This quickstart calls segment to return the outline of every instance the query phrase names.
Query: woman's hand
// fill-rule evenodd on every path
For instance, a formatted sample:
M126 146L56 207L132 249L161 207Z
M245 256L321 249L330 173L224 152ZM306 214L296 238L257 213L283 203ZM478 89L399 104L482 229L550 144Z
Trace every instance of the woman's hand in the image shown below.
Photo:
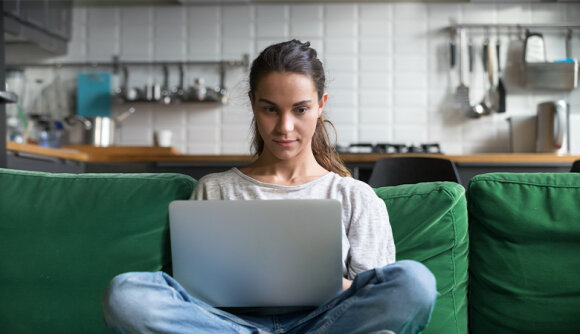
M352 281L347 279L343 277L342 279L342 283L343 291L347 290L348 289L349 289L352 284Z

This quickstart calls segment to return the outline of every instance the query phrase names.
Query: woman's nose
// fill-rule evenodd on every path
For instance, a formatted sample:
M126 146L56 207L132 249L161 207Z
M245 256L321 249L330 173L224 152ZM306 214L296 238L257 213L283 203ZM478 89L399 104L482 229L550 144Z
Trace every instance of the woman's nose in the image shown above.
M294 127L294 120L291 114L290 113L282 112L278 120L277 124L277 128L278 128L280 132L286 133L292 131Z

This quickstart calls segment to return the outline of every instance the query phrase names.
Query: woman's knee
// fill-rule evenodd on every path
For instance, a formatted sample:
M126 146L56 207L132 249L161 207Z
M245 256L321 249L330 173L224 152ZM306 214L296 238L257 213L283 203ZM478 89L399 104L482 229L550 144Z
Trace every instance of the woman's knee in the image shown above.
M437 296L436 283L436 279L429 269L419 262L408 260L403 260L379 269L384 279L393 280L397 282L397 288L401 290L400 294L405 296L408 301L414 304L416 309L422 309L430 313Z
M129 319L144 316L135 313L145 312L149 309L141 306L148 305L148 300L155 297L150 295L155 293L155 289L146 289L145 286L152 286L157 280L158 273L137 272L135 273L127 273L119 275L113 278L104 292L102 300L103 304L103 314L106 322L123 322L123 319Z

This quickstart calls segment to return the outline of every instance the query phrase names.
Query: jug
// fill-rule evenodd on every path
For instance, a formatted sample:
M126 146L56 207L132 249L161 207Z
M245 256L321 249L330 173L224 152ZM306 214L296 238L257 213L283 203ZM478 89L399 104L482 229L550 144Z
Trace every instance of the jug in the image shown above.
M541 153L551 153L564 154L568 152L567 137L567 127L568 107L566 102L562 100L557 101L549 101L538 104L537 109L537 118L536 122L537 126L536 149L536 152Z
M67 123L71 129L69 131L69 144L87 144L100 147L107 147L113 145L115 136L116 129L123 120L135 112L135 108L129 108L128 110L113 118L109 117L95 117L71 116L66 119Z

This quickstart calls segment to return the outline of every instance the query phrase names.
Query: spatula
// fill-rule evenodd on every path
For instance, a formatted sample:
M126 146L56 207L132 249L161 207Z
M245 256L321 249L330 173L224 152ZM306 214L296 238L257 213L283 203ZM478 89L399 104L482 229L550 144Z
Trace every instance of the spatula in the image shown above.
M496 42L497 67L498 71L498 87L497 85L498 100L497 113L504 113L506 110L506 89L504 85L502 77L502 73L500 59L500 41L499 36Z
M465 42L466 44L466 33L464 29L459 32L460 42L459 49L458 66L460 82L456 90L455 96L455 100L458 106L460 111L470 118L476 118L480 116L473 113L470 102L469 93L469 87L465 84L463 74L463 51L466 47Z

